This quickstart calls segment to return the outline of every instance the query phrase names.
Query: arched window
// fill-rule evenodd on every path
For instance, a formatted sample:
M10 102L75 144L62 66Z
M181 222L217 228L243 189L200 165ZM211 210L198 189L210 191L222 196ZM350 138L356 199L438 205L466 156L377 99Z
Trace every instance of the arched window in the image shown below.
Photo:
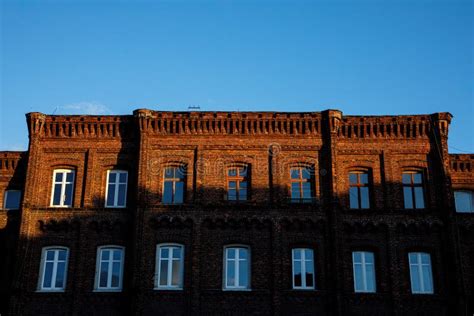
M161 244L157 245L156 260L155 285L155 289L182 290L183 286L184 253L184 246L180 244L168 243L170 244Z
M433 279L431 263L431 257L429 253L419 252L411 252L408 254L409 260L410 275L411 285L411 290L413 294L433 294Z
M310 203L313 201L315 194L314 185L315 181L314 174L314 168L310 166L306 166L295 166L290 168L290 178L291 184L290 189L291 203Z
M39 291L54 291L61 292L65 290L66 284L69 249L65 247L54 246L42 248L42 251L39 280Z
M375 293L376 291L375 270L374 253L365 251L356 251L352 253L353 268L354 290L357 293Z
M108 207L122 208L126 207L127 193L128 172L123 170L108 170L107 173L106 196L106 202L105 206Z
M163 195L162 202L166 204L181 204L184 202L185 190L186 170L185 166L168 166L164 168L163 189Z
M124 258L124 247L111 245L113 246L102 246L98 248L97 255L96 275L95 282L95 289L98 291L118 291L122 290Z
M223 288L226 290L243 290L250 289L250 248L246 246L238 245L229 245L224 248L224 277Z
M370 192L369 173L366 171L350 171L349 174L349 191L350 209L366 209L370 208Z
M424 192L424 179L422 171L404 171L402 175L402 179L404 199L404 203L405 209L425 209Z
M315 289L314 258L314 253L312 249L306 248L296 248L292 250L292 255L293 285L293 289Z
M248 199L249 169L248 165L235 165L227 168L226 180L227 186L227 200L232 201L245 201Z
M72 207L73 201L74 184L75 176L75 171L71 169L56 169L53 173L53 181L51 201L51 206L58 207Z

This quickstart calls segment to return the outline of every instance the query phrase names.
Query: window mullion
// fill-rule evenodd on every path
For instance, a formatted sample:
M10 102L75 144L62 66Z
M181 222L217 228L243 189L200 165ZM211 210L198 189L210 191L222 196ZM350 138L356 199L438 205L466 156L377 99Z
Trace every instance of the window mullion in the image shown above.
M54 250L53 266L52 277L51 284L51 288L54 289L56 288L56 284L57 268L59 253L59 251Z
M418 271L420 283L421 292L424 293L425 291L424 281L423 277L422 266L421 260L422 260L420 252L417 257L418 269Z
M305 277L306 271L305 251L301 250L301 271L302 287L305 288L306 286L306 281Z
M367 290L366 270L366 263L365 256L365 252L363 252L361 253L362 265L362 283L364 292L368 291Z
M119 187L120 183L119 182L120 173L117 172L116 174L115 191L114 202L114 206L118 206L118 201Z
M235 269L235 287L240 287L239 276L239 264L240 264L239 260L239 256L240 250L238 249L236 249L235 254L234 271Z
M167 286L171 287L172 285L172 281L171 276L172 278L172 265L173 261L172 258L172 248L170 248L169 251L169 256L167 260L168 260L167 282Z
M65 194L66 184L66 179L67 173L63 172L63 177L61 183L61 204L59 205L63 206L65 205L66 193Z

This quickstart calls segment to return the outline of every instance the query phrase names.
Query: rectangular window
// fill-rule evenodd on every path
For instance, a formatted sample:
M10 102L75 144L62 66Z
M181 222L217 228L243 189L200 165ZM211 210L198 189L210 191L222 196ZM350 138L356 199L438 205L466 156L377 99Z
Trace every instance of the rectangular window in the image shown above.
M184 251L184 246L172 244L168 244L166 245L159 245L157 248L157 262L155 282L155 289L159 289L182 290L183 286L183 273Z
M431 264L430 254L426 253L415 252L411 252L409 255L410 279L411 281L411 290L413 294L433 294L433 280Z
M225 247L224 274L224 289L233 290L241 290L250 288L250 253L248 248L244 247Z
M120 291L122 288L123 266L124 260L124 249L121 247L114 246L112 247L100 247L98 250L97 264L96 271L96 290L103 291Z
M185 167L166 167L164 171L163 194L162 202L166 204L181 204L184 202L185 180Z
M247 166L236 166L228 168L227 173L227 200L232 201L243 201L247 200L248 196L248 170Z
M456 211L460 213L473 213L474 211L474 194L472 191L464 190L462 191L456 191L454 192Z
M17 190L6 190L4 196L4 209L9 210L16 210L20 208L21 196L21 191Z
M425 208L424 201L424 197L423 176L421 172L415 172L409 171L411 172L404 172L402 175L403 190L404 198L404 203L405 209L421 209Z
M369 176L367 172L349 172L349 183L350 209L366 209L370 208L369 193Z
M314 169L309 167L294 167L290 169L290 178L291 182L290 186L291 202L296 203L309 203L313 202L314 194Z
M128 178L128 171L113 170L109 170L107 178L106 197L106 207L116 207L121 208L126 207L127 184Z
M54 170L53 177L53 184L51 202L51 206L60 207L71 207L73 202L74 180L75 173L74 170Z
M293 272L293 289L315 289L314 256L313 249L298 248L292 250L292 260L293 264L292 268Z
M39 291L64 291L66 283L66 278L68 255L68 248L43 248L42 254L42 258L40 274L40 282Z
M376 291L375 273L374 258L374 254L371 252L352 252L353 267L354 289L355 292L368 293L375 293Z

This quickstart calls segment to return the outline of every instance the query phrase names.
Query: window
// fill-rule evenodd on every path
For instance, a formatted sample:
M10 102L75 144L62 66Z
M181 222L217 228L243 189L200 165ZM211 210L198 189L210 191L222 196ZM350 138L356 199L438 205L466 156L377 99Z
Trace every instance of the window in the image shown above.
M248 192L248 168L245 166L234 166L227 169L227 199L230 201L243 201L247 200Z
M21 191L17 190L7 190L5 191L4 200L4 209L9 210L14 210L19 209L20 205L21 197Z
M350 203L350 209L366 209L370 208L369 195L369 176L367 172L349 172L349 181L350 189L349 187Z
M120 291L122 288L123 268L124 258L124 248L116 246L105 246L98 248L96 274L95 289L100 291L105 290Z
M431 263L430 254L426 253L415 252L411 252L409 255L410 279L411 279L411 290L413 294L433 294L433 285Z
M164 178L163 203L168 204L179 204L183 203L184 199L185 183L185 171L184 167L165 167Z
M291 187L291 202L312 202L312 198L314 197L314 186L313 188L314 180L314 169L309 167L299 166L301 167L294 167L290 169Z
M163 244L157 246L157 263L155 281L155 288L158 289L181 290L183 287L183 276L184 248L182 245L174 244Z
M107 173L106 199L106 207L126 207L127 184L128 176L128 171L113 170L109 170Z
M375 293L376 291L375 273L374 262L374 254L371 252L363 252L360 251L352 253L353 267L354 289L355 292L368 293Z
M474 193L471 191L465 190L463 191L456 191L454 192L456 211L462 213L473 213L474 211Z
M231 246L225 248L224 273L224 289L231 290L239 290L250 289L250 252L247 247L239 246Z
M409 171L411 172L404 172L402 175L403 190L404 198L404 203L405 209L422 209L425 207L424 202L423 177L422 172Z
M40 269L40 280L39 291L64 291L66 283L66 277L68 257L68 249L60 247L54 247L49 248L43 248L42 255L42 259Z
M314 282L314 258L312 249L297 248L292 250L293 274L293 289L314 289L315 287Z
M51 206L62 207L71 207L73 201L74 179L74 170L54 170L53 177L53 185L51 202Z

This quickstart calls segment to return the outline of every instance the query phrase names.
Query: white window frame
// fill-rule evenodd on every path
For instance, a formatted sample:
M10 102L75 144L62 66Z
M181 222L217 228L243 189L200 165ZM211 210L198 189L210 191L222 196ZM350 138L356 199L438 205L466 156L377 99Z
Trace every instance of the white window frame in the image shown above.
M69 254L69 248L61 246L49 246L42 249L39 276L38 292L64 292L66 288L67 281ZM59 261L58 256L58 251L62 250L66 251L64 278L62 287L56 287L55 285L56 283L57 269ZM51 283L52 287L47 288L43 286L44 282L47 259L46 255L48 251L55 251L54 259L52 260L53 264L52 279ZM49 259L48 262L52 262Z
M315 263L314 250L311 248L292 248L292 285L293 289L300 290L315 290L315 266L314 261ZM311 263L313 267L313 286L306 286L306 278L307 262ZM301 286L295 286L295 261L301 262ZM306 249L312 251L313 255L313 259L305 259L305 253ZM295 251L301 251L301 259L295 259Z
M457 213L468 213L466 214L472 213L470 214L474 213L474 191L466 189L457 189L459 190L454 190L455 204L455 209ZM456 193L466 193L469 195L471 204L471 208L470 210L466 210L458 209L457 203L456 200Z
M354 292L357 293L377 293L377 286L375 266L375 256L373 252L367 251L353 251L352 254L353 270ZM373 271L374 289L368 291L367 266L373 265ZM362 290L357 290L356 277L356 265L361 265L362 277ZM371 254L373 259L373 263L368 263L366 260L366 255ZM355 262L355 254L357 253L361 254L361 262Z
M128 171L124 170L119 170L113 169L115 170L108 170L107 173L106 183L105 202L105 207L108 208L126 208L127 206L127 201L128 179ZM109 205L107 204L108 200L109 186L109 178L111 173L113 173L117 175L116 177L116 181L114 182L115 186L115 193L114 198L113 205ZM118 205L118 201L119 187L121 184L125 184L125 190L124 205ZM119 181L120 175L122 174L126 174L126 179L125 183Z
M95 279L94 290L96 292L121 292L123 285L123 276L125 256L125 247L116 245L105 245L97 248L96 267ZM119 284L116 288L111 286L112 279L113 263L118 261L113 259L113 251L108 260L102 260L102 251L107 250L111 251L116 250L121 250L120 270L119 275ZM108 262L107 282L107 286L103 287L100 286L100 280L101 266L102 262Z
M408 255L409 266L410 278L411 290L412 294L434 294L434 284L432 266L430 253L424 252L409 252ZM426 285L424 282L423 273L423 266L428 266L429 268L431 283L431 290L425 289ZM412 265L416 270L416 274L417 272L420 284L420 291L414 290L412 279ZM428 255L429 263L422 263L421 255ZM410 260L410 254L416 254L416 261L414 264Z
M55 169L53 173L51 196L51 200L50 205L52 207L60 207L69 208L73 206L74 204L75 178L75 173L76 173L74 169ZM63 173L63 178L61 182L57 182L61 184L61 201L59 205L54 205L55 185L57 184L55 180L58 173ZM66 188L66 184L68 184L71 183L72 185L72 190L71 205L66 205L64 204L66 196L65 192ZM72 181L67 183L66 178L66 174L68 173L72 173L73 177Z
M21 190L16 190L14 189L12 190L9 189L4 191L4 199L3 208L6 210L17 210L21 208L21 204L22 192ZM20 201L18 208L7 208L7 201L8 193L11 192L20 192Z
M226 245L224 248L223 259L224 263L223 276L223 291L251 291L251 251L249 246L245 245ZM247 259L240 259L238 255L239 251L236 251L235 259L229 259L233 261L234 266L236 285L231 286L227 285L227 275L228 265L227 261L228 253L229 249L245 249L247 252ZM239 284L240 280L239 275L239 268L242 261L247 261L247 267L248 275L247 286L242 286Z
M156 250L156 258L154 290L183 290L184 276L184 245L177 243L162 243L157 245ZM167 285L160 285L161 271L161 249L164 248L172 249L175 248L180 248L181 251L180 256L180 262L179 267L180 271L179 275L180 281L178 285L172 285L172 274L173 276L172 264L173 260L172 251L169 251L169 257L165 260L168 262L167 279Z

